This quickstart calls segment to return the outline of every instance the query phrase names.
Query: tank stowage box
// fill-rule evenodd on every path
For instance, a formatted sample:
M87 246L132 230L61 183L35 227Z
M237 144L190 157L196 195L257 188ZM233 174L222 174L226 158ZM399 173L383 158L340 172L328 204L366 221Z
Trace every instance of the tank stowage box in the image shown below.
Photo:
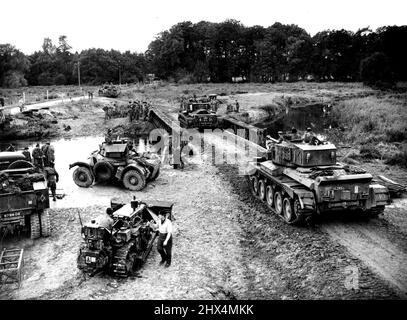
M262 201L266 203L270 209L279 215L289 224L299 223L308 218L333 211L340 210L360 211L372 216L376 216L384 211L385 205L390 203L389 193L386 187L372 182L372 175L359 168L348 166L337 162L335 145L317 140L316 144L311 144L300 141L276 140L272 139L268 149L267 158L259 158L253 161L249 162L246 174L253 194Z

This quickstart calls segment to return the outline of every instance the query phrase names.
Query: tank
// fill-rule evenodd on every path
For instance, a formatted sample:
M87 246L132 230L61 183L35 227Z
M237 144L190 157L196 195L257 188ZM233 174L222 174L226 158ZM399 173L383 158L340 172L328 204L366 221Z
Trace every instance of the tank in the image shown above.
M108 137L106 141L100 145L99 149L91 153L88 162L77 162L70 164L69 169L77 167L73 173L73 179L76 184L81 187L90 187L95 181L99 181L103 182L117 180L122 182L125 188L134 191L142 190L148 182L155 180L159 175L161 162L156 154L139 154L132 149L132 144L126 139L111 141Z
M98 95L101 96L113 98L117 98L120 95L121 91L120 87L112 84L108 85L107 84L98 89Z
M150 222L158 219L157 215L161 212L169 213L169 218L171 219L173 203L162 201L151 202L148 204L134 199L130 203L124 204L112 199L111 204L111 208L113 212L112 219L110 219L106 216L100 216L83 225L81 229L83 240L78 254L77 265L80 270L92 276L100 272L105 272L114 276L125 277L131 275L140 268L147 258L157 236L157 232L152 229Z
M180 122L180 126L184 128L196 128L200 129L209 128L218 128L221 124L221 120L216 113L219 102L216 99L216 95L212 95L209 97L202 97L185 100L181 102L181 106L178 115L178 119Z
M281 136L279 140L269 138L267 142L268 148L267 156L254 159L253 161L249 162L246 174L253 195L267 204L271 211L282 217L287 224L297 224L316 216L336 211L357 212L362 212L368 216L376 216L384 211L385 206L391 202L388 190L385 186L373 182L373 176L362 169L337 162L337 149L335 145L329 142L321 141L314 137L308 144L300 139L293 139L289 136Z

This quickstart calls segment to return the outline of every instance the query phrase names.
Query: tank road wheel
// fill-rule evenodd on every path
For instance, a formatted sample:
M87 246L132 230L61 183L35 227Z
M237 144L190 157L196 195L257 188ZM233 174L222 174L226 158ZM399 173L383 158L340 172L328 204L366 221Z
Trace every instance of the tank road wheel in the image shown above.
M283 202L282 195L280 191L276 191L274 197L274 207L278 215L282 215L283 211Z
M78 167L73 173L73 179L76 184L81 187L87 187L91 186L94 181L92 174L88 168L84 167Z
M47 209L45 209L41 214L41 236L44 237L48 237L51 235L51 231L50 218L49 213Z
M293 206L293 202L291 198L285 197L283 201L283 217L286 223L291 224L296 218Z
M258 196L260 200L264 201L266 196L266 185L264 180L259 180L258 187Z
M41 236L41 232L40 221L39 213L35 212L33 212L30 216L30 231L31 239L36 239L40 237Z
M94 171L96 179L100 181L105 181L110 180L113 176L114 171L114 167L109 162L105 161L99 161L101 162L97 162L94 167Z
M266 188L266 201L269 208L273 208L274 200L274 193L273 189L271 185L268 185Z
M126 188L132 191L137 191L141 190L145 187L146 183L146 180L144 176L137 171L135 170L129 170L124 174L123 179L123 183L125 187Z
M252 176L250 179L250 184L251 190L253 195L257 197L258 195L258 178L256 176Z

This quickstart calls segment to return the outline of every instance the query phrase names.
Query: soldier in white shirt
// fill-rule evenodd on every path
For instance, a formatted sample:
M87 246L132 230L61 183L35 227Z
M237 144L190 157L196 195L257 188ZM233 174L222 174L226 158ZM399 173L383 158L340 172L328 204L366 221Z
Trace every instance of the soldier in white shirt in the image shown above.
M157 245L157 250L160 254L162 259L159 265L163 265L165 262L165 267L169 267L171 264L172 242L172 235L173 229L171 220L167 219L167 214L160 212L158 215L158 220L156 225L155 223L155 227L158 228L159 233Z

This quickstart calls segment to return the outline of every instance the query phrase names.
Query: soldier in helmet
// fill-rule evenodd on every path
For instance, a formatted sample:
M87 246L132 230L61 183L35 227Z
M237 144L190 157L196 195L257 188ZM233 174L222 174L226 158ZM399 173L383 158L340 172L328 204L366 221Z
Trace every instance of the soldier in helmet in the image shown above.
M59 175L57 171L55 170L53 161L52 163L51 161L48 166L44 168L44 171L46 175L46 178L48 182L48 187L51 191L53 197L53 201L56 201L56 183L60 182L59 181Z
M291 140L300 140L302 139L301 135L299 135L296 128L294 127L292 127L291 134Z
M37 168L42 169L43 167L43 153L40 148L40 145L37 143L35 148L33 149L32 154L33 159L34 163L34 164Z
M315 137L315 134L313 133L311 128L309 126L306 130L306 131L302 138L305 143L310 143L313 137Z

